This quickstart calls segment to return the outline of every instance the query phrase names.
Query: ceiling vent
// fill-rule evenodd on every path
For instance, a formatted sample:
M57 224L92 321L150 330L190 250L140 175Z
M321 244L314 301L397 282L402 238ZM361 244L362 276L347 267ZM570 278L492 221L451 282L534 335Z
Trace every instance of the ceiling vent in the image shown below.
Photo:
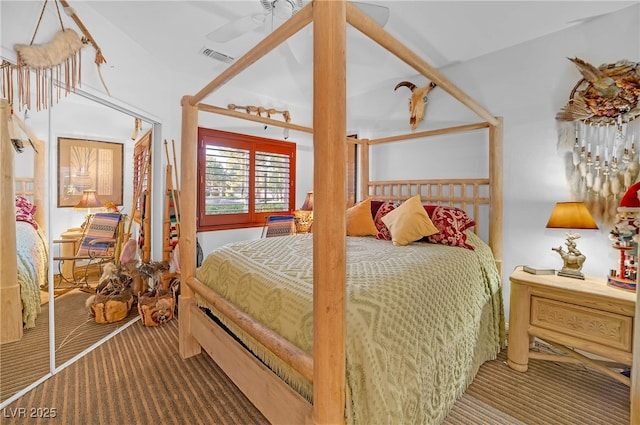
M235 58L232 57L226 54L212 49L207 47L203 47L199 52L201 54L214 59L225 63L229 63L233 62Z

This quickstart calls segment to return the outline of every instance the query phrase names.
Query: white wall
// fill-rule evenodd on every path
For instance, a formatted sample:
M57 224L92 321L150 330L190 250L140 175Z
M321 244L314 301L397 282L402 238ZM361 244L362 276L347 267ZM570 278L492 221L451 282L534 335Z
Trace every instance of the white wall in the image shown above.
M569 192L564 173L564 163L556 148L557 136L555 114L568 100L569 93L580 77L576 67L565 58L577 56L597 65L624 59L638 62L640 54L640 7L636 5L618 13L584 22L570 29L441 70L450 79L494 114L504 117L504 233L503 278L505 285L505 306L508 311L509 290L508 275L516 265L525 264L541 267L560 268L561 260L550 248L564 243L564 231L544 228L555 202L568 200ZM102 67L102 73L114 99L156 116L162 123L161 139L180 141L181 115L180 100L184 94L196 94L207 82L171 73L140 47L98 16L82 2L75 2L74 7L101 46L108 63ZM458 176L453 168L464 169L469 176L486 176L486 162L482 157L486 151L485 134L428 141L400 142L393 147L377 146L372 159L374 178L418 178ZM13 43L30 39L42 2L4 2L0 3L2 14L2 52L11 51ZM596 231L584 231L578 245L588 258L583 271L590 275L604 276L617 258L607 239L608 227ZM433 90L424 129L435 123L460 120L473 122L481 120L439 91ZM313 156L310 138L306 135L292 132L289 140L299 142L296 205L300 204L305 193L312 188ZM282 129L263 129L260 124L246 123L222 117L207 117L202 124L225 130L281 138ZM371 132L370 127L379 131L380 123L406 122L406 98L398 96L396 105L382 105L389 113L368 127L363 124L349 130L358 132L361 138L382 136ZM230 241L258 237L262 229L245 229L236 231L219 231L198 235L205 252ZM98 92L104 92L93 62L93 55L89 50L83 57L83 83ZM156 144L156 172L163 176L163 146ZM16 12L17 3L35 3L29 12ZM217 104L233 99L233 89L225 87L225 98ZM354 104L370 105L371 99L357 99ZM154 207L154 213L161 214L161 210ZM460 146L452 151L451 144ZM155 240L159 242L159 235L154 233ZM8 17L5 10L13 11Z
M82 223L84 214L71 208L57 208L56 192L57 188L57 137L67 137L116 142L124 144L123 195L123 212L130 212L132 202L132 170L133 142L131 138L135 122L131 116L71 93L63 96L48 109L37 111L34 102L25 123L38 137L45 141L48 169L46 182L48 189L47 205L50 212L49 221L46 226L50 239L58 239L60 234L70 227L77 227ZM82 2L73 5L77 14L98 42L108 62L100 67L107 89L102 85L98 68L95 64L95 50L90 46L83 47L81 66L82 79L79 89L98 99L102 99L128 111L140 112L154 121L161 122L156 116L168 115L166 106L169 102L165 92L151 89L165 79L163 72L151 72L157 66L149 55L129 40L125 40L102 19L83 7ZM43 3L39 1L4 1L0 4L2 57L15 62L14 44L28 44L33 34ZM46 44L60 28L54 4L50 3L46 8L33 44ZM15 156L17 174L31 175L33 153L28 151ZM63 14L64 27L80 31L70 18ZM14 108L22 114L26 108L15 100ZM141 61L145 64L136 68L135 72L127 69ZM144 122L144 132L150 128L151 121ZM161 243L161 232L155 239ZM155 149L161 153L160 146ZM119 46L127 46L126 50Z
M452 78L461 81L461 86L473 97L481 102L494 114L504 117L504 239L503 276L505 284L505 308L509 308L509 274L517 265L526 264L539 267L560 269L562 265L560 257L550 248L564 244L565 232L561 229L546 229L545 225L556 202L571 200L565 174L564 160L556 149L557 137L555 115L568 100L571 90L581 77L576 67L566 58L577 56L595 65L626 59L637 62L640 56L640 7L636 5L612 15L594 19L567 30L546 36L469 62L443 71ZM587 274L605 278L610 268L616 268L618 252L612 249L608 239L609 227L602 226L598 231L583 230L578 245L587 258L583 271ZM468 75L477 83L469 86L462 83ZM613 38L602 36L615 33Z
M133 166L132 161L134 145L131 140L134 119L114 110L90 101L74 102L70 99L66 99L51 109L51 134L57 138L49 144L56 147L60 137L101 141L119 143L123 145L123 201L121 208L124 213L130 213L132 206L133 191L132 186ZM50 206L52 213L51 233L56 239L61 232L71 227L77 227L83 222L86 212L76 211L72 208L57 208L57 184L58 180L56 175L52 180L50 195ZM53 151L53 169L58 171L58 150Z
M170 72L170 67L158 61L140 46L96 13L87 2L77 1L71 5L99 45L107 61L98 68L94 63L95 50L88 45L82 51L82 88L91 94L150 117L162 125L162 132L154 137L154 173L153 234L152 238L155 252L159 253L162 242L162 196L164 189L166 163L163 142L175 140L178 167L180 162L181 112L180 104L182 96L194 94L210 81ZM52 136L47 148L56 150L56 137L73 135L101 140L123 139L119 133L108 127L98 127L89 120L77 121L68 100L63 99L51 109L52 119L51 134L49 130L48 111L30 112L34 132L46 141ZM15 59L14 44L30 42L42 7L42 1L2 1L0 5L1 31L0 44L2 56L11 60ZM296 198L301 203L307 191L312 189L312 161L311 138L307 135L292 131L289 140L300 144L297 159L298 168ZM277 139L283 139L283 130L278 128L263 129L263 125L202 113L204 126ZM55 197L51 196L49 202L54 219L50 224L50 234L54 240L67 228L77 226L81 221L81 213L68 208L57 210ZM207 251L233 240L259 237L262 228L236 231L209 232L198 236ZM50 4L46 9L35 40L35 44L48 42L59 28L54 4ZM30 175L32 155L16 155L16 168L25 172L21 175ZM235 97L236 89L227 87L223 90L225 98L215 104L230 103ZM66 26L80 32L68 17L63 16ZM48 183L55 189L56 180L52 177ZM127 149L125 153L125 161L132 156ZM130 202L125 201L125 212L130 209Z

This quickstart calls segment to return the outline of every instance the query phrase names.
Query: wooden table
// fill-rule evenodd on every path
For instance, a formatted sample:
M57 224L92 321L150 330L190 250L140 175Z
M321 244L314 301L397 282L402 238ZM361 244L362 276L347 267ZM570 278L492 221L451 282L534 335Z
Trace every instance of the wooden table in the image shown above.
M632 350L636 297L636 293L608 286L604 278L587 277L583 280L552 275L536 275L525 272L519 267L510 276L511 285L508 354L508 363L511 368L523 372L527 371L529 358L537 358L547 360L581 362L593 367L621 382L630 385L630 379L623 375L607 367L607 363L582 353L590 353L631 367L633 361ZM564 355L530 351L534 336L561 350Z
M71 228L61 234L62 243L60 243L60 257L71 257L75 256L78 250L81 239L83 235L83 230L80 228ZM63 261L60 268L60 272L64 279L68 281L74 281L73 272L74 263L72 259L71 261ZM61 241L53 241L57 243Z

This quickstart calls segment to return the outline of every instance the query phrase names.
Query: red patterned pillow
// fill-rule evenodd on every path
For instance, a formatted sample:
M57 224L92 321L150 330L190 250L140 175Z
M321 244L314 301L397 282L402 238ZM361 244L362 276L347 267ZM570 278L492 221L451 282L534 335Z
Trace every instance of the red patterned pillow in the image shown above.
M374 221L375 225L378 230L377 239L392 240L390 232L386 225L382 222L382 218L388 213L395 209L394 205L390 202L386 202L379 207L376 213Z
M383 201L375 200L371 200L371 213L372 219L375 219L376 214L378 210L385 202Z
M23 210L27 213L34 214L36 210L36 206L27 199L21 195L17 195L15 198L15 206Z
M15 196L15 213L16 221L22 221L30 223L36 230L39 227L33 215L36 209L35 205L22 196Z
M458 246L473 250L473 246L467 243L467 238L464 231L476 225L475 221L470 218L463 210L453 207L430 205L425 205L424 207L435 226L439 229L439 233L423 238L423 241L453 246Z

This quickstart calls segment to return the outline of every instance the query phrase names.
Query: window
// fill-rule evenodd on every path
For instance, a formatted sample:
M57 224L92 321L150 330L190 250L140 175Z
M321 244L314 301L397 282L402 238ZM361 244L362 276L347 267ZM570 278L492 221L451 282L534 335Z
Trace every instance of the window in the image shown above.
M262 226L269 215L292 214L294 209L295 179L295 159L296 145L292 143L208 129L199 128L198 175L198 207L199 215L198 230L212 230Z

